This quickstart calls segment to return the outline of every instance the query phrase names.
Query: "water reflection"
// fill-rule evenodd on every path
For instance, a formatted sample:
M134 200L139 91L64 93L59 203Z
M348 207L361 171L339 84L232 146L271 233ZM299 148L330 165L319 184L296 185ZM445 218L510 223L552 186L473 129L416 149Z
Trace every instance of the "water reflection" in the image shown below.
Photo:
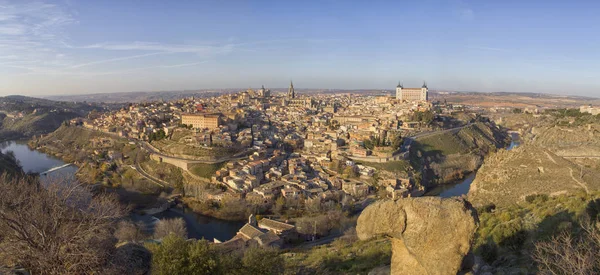
M211 241L215 238L221 241L225 241L231 239L244 224L243 222L236 222L221 220L176 208L172 208L162 213L152 216L138 216L132 215L132 219L141 221L152 229L158 219L171 218L183 218L185 221L189 237L199 239L204 238ZM0 151L3 153L10 151L14 152L15 157L19 162L25 172L36 173L43 173L53 168L61 166L65 164L62 160L38 151L29 148L26 141L6 141L0 143ZM78 168L73 165L48 173L39 175L42 183L48 183L73 182Z
M470 174L465 178L455 183L446 184L435 187L431 191L427 192L426 196L438 196L443 198L447 198L457 196L461 196L466 194L469 192L470 186L474 180L476 176L477 171ZM510 145L505 150L512 150L520 145L520 138L519 134L515 132L511 132L511 141Z

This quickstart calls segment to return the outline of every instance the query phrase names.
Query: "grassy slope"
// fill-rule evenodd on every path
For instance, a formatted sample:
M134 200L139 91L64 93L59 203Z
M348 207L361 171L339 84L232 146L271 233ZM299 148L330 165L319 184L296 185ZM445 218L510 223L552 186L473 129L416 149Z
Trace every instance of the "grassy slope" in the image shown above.
M439 134L416 139L411 146L410 153L410 162L413 167L418 170L425 165L433 163L439 168L430 170L424 175L424 179L427 184L449 182L458 179L463 175L477 169L480 157L499 148L506 146L506 136L501 132L483 123L477 123L461 129L457 132L446 132Z
M29 114L21 118L5 118L2 123L2 127L0 130L0 136L3 136L7 138L15 138L30 137L34 135L52 132L59 128L64 121L69 120L78 116L76 113L70 112L57 112L53 113Z
M546 240L564 230L570 231L577 235L579 231L579 222L582 217L597 215L598 210L593 201L600 198L600 193L596 192L588 195L583 192L569 194L552 197L542 195L529 197L527 201L521 204L497 209L491 212L479 208L480 225L477 232L474 249L475 253L496 269L492 272L508 273L512 270L521 269L522 275L528 272L536 272L531 256L535 242L542 240Z
M522 145L510 151L501 150L487 158L478 173L468 193L469 200L476 206L491 204L499 206L521 203L527 195L538 194L552 195L577 192L586 188L590 191L600 190L600 174L596 171L590 169L582 168L571 162L555 155L542 148L529 145Z
M200 163L198 164L193 164L189 169L191 173L198 176L209 179L215 174L215 172L222 168L226 163L227 162L221 162L223 163L209 164Z
M391 256L391 245L388 239L377 239L366 241L358 241L354 239L338 239L331 244L315 247L309 250L300 251L284 254L286 262L286 269L285 274L366 274L373 269L380 266L389 265Z

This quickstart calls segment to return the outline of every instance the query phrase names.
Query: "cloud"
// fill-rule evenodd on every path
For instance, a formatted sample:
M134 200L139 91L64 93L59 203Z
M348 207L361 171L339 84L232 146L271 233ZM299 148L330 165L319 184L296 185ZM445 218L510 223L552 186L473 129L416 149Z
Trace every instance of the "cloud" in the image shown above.
M22 35L26 33L28 31L27 30L26 26L17 24L14 24L10 25L6 25L0 26L0 35Z
M185 67L194 66L206 63L209 61L201 61L199 62L188 63L165 65L161 65L142 67L123 70L111 71L92 72L86 71L77 71L55 70L51 70L40 68L30 67L26 66L12 65L7 65L10 67L28 70L28 72L13 74L10 76L17 76L40 75L58 75L81 76L93 76L114 75L118 75L132 73L154 69L158 69L165 68L163 69Z
M135 59L150 56L165 54L165 52L155 52L153 53L143 54L130 56L101 60L85 63L70 66L71 69L79 68L87 66L95 65L100 64L114 62L126 60Z
M40 66L53 67L59 66L63 61L58 61L57 56L62 53L59 41L65 38L64 27L71 24L76 23L71 14L67 12L57 5L40 2L17 1L2 2L0 9L0 56L10 56L15 63L36 63Z
M103 43L88 45L79 48L88 49L98 49L120 51L158 51L168 53L193 53L203 55L222 54L232 52L234 45L232 44L225 44L220 46L204 45L181 45L165 44L150 42L135 42L131 43Z

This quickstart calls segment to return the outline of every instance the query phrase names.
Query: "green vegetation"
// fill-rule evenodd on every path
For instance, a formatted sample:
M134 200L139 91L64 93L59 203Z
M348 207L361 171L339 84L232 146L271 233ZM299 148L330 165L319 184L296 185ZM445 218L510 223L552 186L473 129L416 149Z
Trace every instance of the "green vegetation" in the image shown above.
M456 131L448 131L438 134L434 134L418 138L411 144L410 153L410 162L412 167L419 171L423 171L423 179L426 186L454 181L473 171L479 167L482 157L499 148L505 147L508 143L508 138L507 134L494 126L482 122L478 122Z
M402 144L403 143L403 139L399 133L395 135L389 140L384 137L386 136L382 136L370 137L370 138L363 141L365 148L372 150L376 147L384 146L389 147L391 151L394 151L398 149Z
M367 166L372 167L379 170L383 170L391 172L405 172L409 169L410 165L409 161L404 160L401 160L397 161L392 161L383 163L365 162L359 162L359 164Z
M537 272L536 268L531 259L536 244L542 241L548 241L553 237L565 232L576 236L582 234L582 223L586 220L597 221L599 210L597 200L600 196L599 191L589 195L583 192L575 194L570 194L551 197L544 195L533 195L526 197L524 204L498 209L491 207L483 207L478 209L480 224L477 233L474 249L476 253L500 272L516 268L525 268L530 272ZM512 260L507 262L507 258Z
M301 251L296 251L286 254L286 274L309 274L313 273L320 274L366 274L374 268L381 266L389 265L391 257L391 245L389 240L385 239L375 239L367 241L358 241L355 234L345 234L347 235L336 240L332 244L315 247L309 250Z
M144 170L145 171L154 177L166 182L170 184L171 187L179 189L180 191L183 190L184 179L182 169L170 164L162 162L163 163L152 160L150 160L142 163L141 165Z
M73 118L86 116L91 111L105 110L109 108L115 108L119 105L106 105L54 101L43 99L20 96L8 96L0 98L0 139L14 139L27 138L36 135L49 133L54 131L64 123Z
M154 132L149 135L149 140L150 142L155 141L161 140L166 138L167 137L165 131L162 129L157 130L159 131Z
M207 158L220 158L230 156L241 151L239 148L227 147L212 147L194 146L166 139L156 140L157 141L152 142L152 145L167 154L174 155L180 155L188 157Z
M190 172L194 174L195 175L208 179L210 179L215 173L217 171L227 164L225 163L227 162L223 162L219 163L212 163L208 164L206 163L202 163L194 164L189 167Z
M424 112L418 111L414 112L411 117L411 121L417 121L422 122L426 125L428 125L432 123L435 117L435 115L432 111L428 110L429 111L422 111Z
M284 266L284 261L279 255L278 251L272 249L254 248L249 248L242 252L236 251L229 253L223 253L213 247L205 240L187 240L172 234L162 240L161 244L148 244L147 247L153 254L152 261L152 269L154 274L255 274L283 274Z
M20 166L19 162L12 151L8 151L4 153L0 153L0 174L5 174L11 176L19 175L23 173L22 167Z

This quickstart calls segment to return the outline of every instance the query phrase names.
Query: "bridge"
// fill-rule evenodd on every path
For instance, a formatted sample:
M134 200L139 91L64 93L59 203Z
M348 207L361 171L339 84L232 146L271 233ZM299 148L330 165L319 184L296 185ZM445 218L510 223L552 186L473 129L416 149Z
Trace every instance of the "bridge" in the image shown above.
M71 163L69 163L56 167L54 167L44 172L40 173L40 175L45 175L52 172L65 168L72 165Z

